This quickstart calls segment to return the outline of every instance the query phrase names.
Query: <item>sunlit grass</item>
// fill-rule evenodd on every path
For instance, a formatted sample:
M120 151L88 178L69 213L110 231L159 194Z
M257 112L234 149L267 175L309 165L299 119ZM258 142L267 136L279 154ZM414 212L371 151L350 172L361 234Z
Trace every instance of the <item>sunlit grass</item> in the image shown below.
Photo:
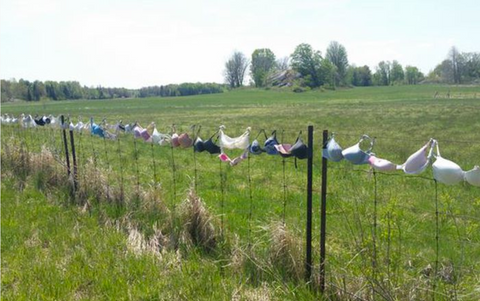
M314 194L314 261L318 264L320 166L321 130L326 129L336 132L336 140L345 148L355 143L363 133L377 138L374 151L378 156L400 164L433 137L439 141L443 157L456 162L466 171L480 164L480 87L409 86L361 88L324 92L314 91L298 94L279 91L249 90L193 97L98 101L50 102L45 106L27 103L2 105L2 113L70 114L74 123L80 115L85 123L91 115L98 121L104 117L112 124L121 118L125 123L137 120L144 124L155 121L160 132L165 132L173 122L182 131L188 131L192 124L202 124L200 136L205 139L212 135L221 123L230 136L240 135L250 125L254 137L262 127L270 132L276 128L280 141L293 142L301 129L305 138L307 124L315 125ZM169 147L154 146L137 142L139 172L137 177L134 139L122 134L116 143L85 135L75 135L80 182L101 172L110 190L124 188L127 193L135 192L137 180L142 191L156 186L161 200L171 212L175 212L186 197L197 173L197 192L215 218L215 227L220 227L223 215L225 236L214 255L191 250L183 255L192 266L183 275L197 275L188 278L183 288L151 278L162 265L148 264L148 272L128 277L119 272L115 279L120 283L148 278L135 292L135 296L141 296L143 286L155 296L161 289L175 297L175 289L186 291L185 298L194 296L199 289L198 298L209 298L197 285L204 281L209 282L219 299L230 298L234 294L222 288L221 282L231 283L230 289L252 277L259 277L254 287L261 290L263 280L274 286L282 279L282 266L275 271L259 272L257 264L269 270L269 228L282 220L286 193L286 226L303 241L306 211L306 162L287 159L285 165L285 183L282 158L265 155L250 157L250 170L246 161L235 167L220 164L217 158L204 153L193 155L192 150L174 149L173 154ZM327 284L331 293L345 299L338 286L366 298L370 297L373 282L379 296L388 292L400 299L431 297L432 277L425 275L435 262L435 187L432 180L408 176L401 173L397 176L377 175L378 226L376 232L377 266L372 271L374 192L373 177L366 166L354 167L346 162L329 163L327 238ZM440 219L439 258L441 272L436 285L438 299L449 300L453 293L466 300L478 300L478 274L480 258L480 189L463 183L455 186L438 185ZM179 226L170 223L160 210L148 210L133 201L121 206L91 200L91 220L129 220L148 238L155 232L152 227L164 224L165 229L174 232ZM5 126L2 130L2 140L12 133L24 139L29 150L40 150L41 143L50 144L62 156L60 132L41 129L24 131ZM237 278L222 279L222 273L231 269L232 254L250 255L252 265ZM90 300L95 291L101 293L98 299L129 293L104 279L99 283L94 282L86 295ZM67 211L62 231L71 232L78 213L70 207L58 209L55 202L50 209ZM19 211L11 201L22 196L11 191L11 198L4 197L4 185L2 191L2 231L5 212ZM38 277L36 270L23 271L22 265L42 260L29 256L19 260L17 271L24 277ZM52 289L61 283L60 276L54 276L50 288L40 281L36 289L49 296L57 296ZM111 259L101 266L117 269L117 265L111 266L120 255L107 244L103 249ZM10 264L14 249L4 249L5 241L2 233L2 262L2 266ZM118 268L126 273L137 264L138 257L129 264L120 262ZM78 280L92 278L86 270L80 270L76 276ZM112 229L100 227L105 235L116 235ZM88 236L85 243L98 244L97 238ZM61 289L65 297L74 290L68 286ZM182 279L182 271L173 271L173 279ZM4 291L14 297L15 291L7 285ZM285 284L296 286L294 278L287 278ZM35 199L43 199L42 195L30 190ZM222 194L221 173L226 177ZM85 163L91 158L93 163L85 170ZM18 296L26 295L29 291L20 289ZM12 222L18 223L18 216L11 216ZM432 98L437 90L442 98ZM429 169L423 176L433 177ZM305 290L296 290L298 294L309 293ZM12 227L12 233L23 231ZM449 90L453 98L445 98ZM7 268L6 277L13 277ZM172 173L175 160L175 179ZM125 235L118 237L125 243ZM165 289L166 284L174 289Z

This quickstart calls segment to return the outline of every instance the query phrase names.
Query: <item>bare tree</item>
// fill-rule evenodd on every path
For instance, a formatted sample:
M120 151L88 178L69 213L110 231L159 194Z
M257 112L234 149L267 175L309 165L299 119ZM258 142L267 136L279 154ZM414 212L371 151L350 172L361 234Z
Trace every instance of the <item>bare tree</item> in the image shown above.
M347 72L348 64L349 66L347 52L344 46L339 43L335 41L331 41L329 45L326 52L326 57L336 68L335 81L336 85L341 85L345 84Z
M243 85L245 73L248 67L249 62L246 56L242 52L235 51L230 59L226 62L224 74L225 80L230 86L232 88L237 88Z
M290 65L290 59L287 55L286 57L284 57L277 59L276 63L276 67L278 71L285 71L289 69Z
M454 45L450 50L449 54L449 58L451 62L451 64L453 75L453 81L455 84L459 84L461 80L460 66L459 62L460 60L460 56L461 56L458 50Z

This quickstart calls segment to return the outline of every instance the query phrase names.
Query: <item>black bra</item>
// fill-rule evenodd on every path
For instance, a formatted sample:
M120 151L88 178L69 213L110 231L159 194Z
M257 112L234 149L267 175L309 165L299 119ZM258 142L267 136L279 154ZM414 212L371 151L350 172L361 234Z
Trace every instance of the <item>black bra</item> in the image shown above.
M304 159L308 158L309 154L309 150L307 146L300 137L302 133L302 131L300 131L295 143L290 149L287 154L284 154L280 152L281 157L290 157L292 156L298 159Z
M290 150L291 154L294 156L299 159L304 159L308 158L309 152L307 145L304 144L303 140L299 137L298 137L296 142L292 147Z
M36 119L34 119L35 123L40 126L44 126L45 124L45 122L41 116L40 118Z
M213 134L207 141L203 141L202 139L198 137L198 133L200 132L201 126L200 126L197 132L197 138L194 144L194 151L197 152L201 152L206 151L211 154L218 154L222 153L220 147L213 142L213 137L218 134L218 131Z

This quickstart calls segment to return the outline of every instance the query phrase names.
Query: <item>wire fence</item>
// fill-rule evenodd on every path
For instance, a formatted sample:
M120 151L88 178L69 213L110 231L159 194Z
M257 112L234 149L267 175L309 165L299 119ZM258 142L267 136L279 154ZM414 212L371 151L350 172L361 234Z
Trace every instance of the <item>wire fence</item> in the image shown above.
M451 298L453 289L457 297L462 294L462 283L475 277L480 259L480 194L477 187L446 187L427 175L406 175L402 173L387 173L341 163L330 163L328 183L326 285L341 295L356 300L381 298L394 299L394 288L407 287L413 291L420 291L434 299ZM273 218L299 229L305 224L305 211L307 190L306 161L263 154L258 156L252 155L236 166L230 166L213 155L194 152L191 148L178 149L141 143L131 135L119 134L114 142L74 130L75 144L77 161L69 168L67 145L58 129L28 129L12 126L2 126L2 145L9 142L8 138L13 136L21 141L20 145L28 153L38 153L45 144L66 170L54 171L68 175L78 169L77 182L87 182L87 169L91 167L93 177L100 177L101 170L106 171L106 197L112 197L112 187L120 187L121 196L132 190L138 195L147 187L152 185L161 191L174 210L188 190L193 188L220 218L221 236L242 235L249 246L261 237L256 228ZM320 185L320 163L322 143L314 142L313 171L313 198L319 201L322 191ZM314 231L319 234L319 215L315 213ZM451 140L453 142L473 146L475 142ZM315 247L313 260L318 262L319 250ZM359 138L358 136L337 132L335 134ZM314 245L318 244L318 235L313 236ZM297 131L289 131L290 138ZM390 141L388 137L375 138ZM468 205L456 204L459 200ZM280 137L287 132L280 130Z

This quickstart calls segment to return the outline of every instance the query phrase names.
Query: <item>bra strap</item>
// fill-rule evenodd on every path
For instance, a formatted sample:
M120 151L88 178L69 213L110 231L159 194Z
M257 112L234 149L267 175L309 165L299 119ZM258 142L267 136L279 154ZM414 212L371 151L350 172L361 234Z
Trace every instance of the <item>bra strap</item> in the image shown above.
M201 127L203 126L199 125L198 124L198 129L195 134L195 141L197 139L201 130Z
M266 140L267 138L267 137L266 133L264 129L260 129L258 133L255 138L255 139L259 139L258 138L262 132L263 132L263 133L265 137Z
M297 143L299 140L302 134L302 130L300 130L298 135L297 136L295 143Z
M431 139L431 144L428 156L426 157L430 160L431 157L433 156L437 157L441 157L439 149L438 141L434 139ZM433 150L436 146L436 154L433 153Z
M218 129L218 130L214 132L214 133L209 139L209 140L213 139L214 136L219 134L220 129ZM217 139L218 141L218 137L217 135Z
M374 145L375 139L375 138L373 139L368 136L369 135L364 134L361 138L358 143L359 144L363 141L367 139L370 141L370 147L366 152L368 153L372 151Z

